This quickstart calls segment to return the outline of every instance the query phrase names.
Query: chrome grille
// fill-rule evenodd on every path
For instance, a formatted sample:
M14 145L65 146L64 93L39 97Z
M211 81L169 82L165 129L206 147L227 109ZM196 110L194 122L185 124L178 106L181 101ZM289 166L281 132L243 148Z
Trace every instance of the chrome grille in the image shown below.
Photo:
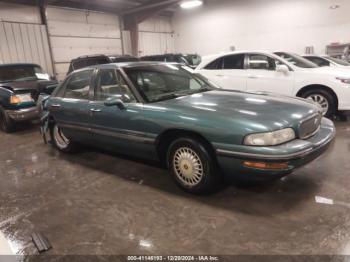
M311 117L304 120L300 123L299 128L299 137L302 139L306 139L312 136L319 130L322 118L322 114L316 114Z

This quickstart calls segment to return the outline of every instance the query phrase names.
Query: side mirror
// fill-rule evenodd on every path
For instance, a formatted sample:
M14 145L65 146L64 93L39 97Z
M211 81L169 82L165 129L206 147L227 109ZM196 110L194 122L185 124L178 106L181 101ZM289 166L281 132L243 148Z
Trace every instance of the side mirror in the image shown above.
M122 110L126 109L126 107L124 103L123 103L121 99L117 98L111 98L113 99L109 99L104 102L105 106L109 106L108 107L112 106L116 106L120 109Z
M290 73L289 72L289 70L288 66L281 64L283 65L277 65L276 67L276 71L279 72L286 74Z

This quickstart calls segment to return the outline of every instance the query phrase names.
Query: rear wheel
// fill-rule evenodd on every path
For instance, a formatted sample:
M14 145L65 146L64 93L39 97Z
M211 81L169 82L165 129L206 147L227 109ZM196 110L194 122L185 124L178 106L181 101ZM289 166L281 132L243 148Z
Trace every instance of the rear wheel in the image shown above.
M197 194L207 194L212 193L218 190L222 184L221 174L220 173L216 163L210 154L206 146L198 141L191 138L179 138L170 145L167 156L168 167L171 169L174 180L182 189L190 193Z
M322 109L323 115L327 117L333 117L336 111L336 103L334 97L328 91L320 89L312 89L314 90L309 90L303 93L302 96L304 98L309 99L313 101L319 105Z
M10 133L14 131L15 129L15 124L11 118L8 115L3 108L0 107L0 129L5 132L8 133Z
M63 152L72 152L76 150L76 144L68 138L66 137L62 131L55 122L50 129L51 140L54 146L54 147Z

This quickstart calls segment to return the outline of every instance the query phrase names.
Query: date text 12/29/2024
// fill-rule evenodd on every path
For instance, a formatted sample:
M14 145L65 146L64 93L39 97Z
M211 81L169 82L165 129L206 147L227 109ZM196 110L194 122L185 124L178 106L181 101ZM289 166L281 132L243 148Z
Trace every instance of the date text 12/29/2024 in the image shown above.
M127 257L127 261L190 261L188 262L195 261L219 261L219 257L215 256L212 256L200 255L198 256L129 256Z

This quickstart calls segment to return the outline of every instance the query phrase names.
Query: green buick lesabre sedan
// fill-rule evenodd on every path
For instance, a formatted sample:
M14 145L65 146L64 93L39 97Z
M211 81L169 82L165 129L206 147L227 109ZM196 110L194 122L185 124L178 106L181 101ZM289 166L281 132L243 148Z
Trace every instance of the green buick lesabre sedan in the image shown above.
M166 163L178 185L188 192L200 194L212 192L219 188L223 181L237 180L260 181L278 179L315 159L323 153L335 136L335 128L332 121L322 117L321 108L307 100L260 93L248 93L237 91L220 89L203 77L193 73L190 68L177 64L137 62L131 63L100 65L73 72L59 85L51 96L42 102L43 114L43 133L49 130L52 143L58 150L65 152L73 151L79 143L83 143L115 150L121 153L149 159L157 159Z

